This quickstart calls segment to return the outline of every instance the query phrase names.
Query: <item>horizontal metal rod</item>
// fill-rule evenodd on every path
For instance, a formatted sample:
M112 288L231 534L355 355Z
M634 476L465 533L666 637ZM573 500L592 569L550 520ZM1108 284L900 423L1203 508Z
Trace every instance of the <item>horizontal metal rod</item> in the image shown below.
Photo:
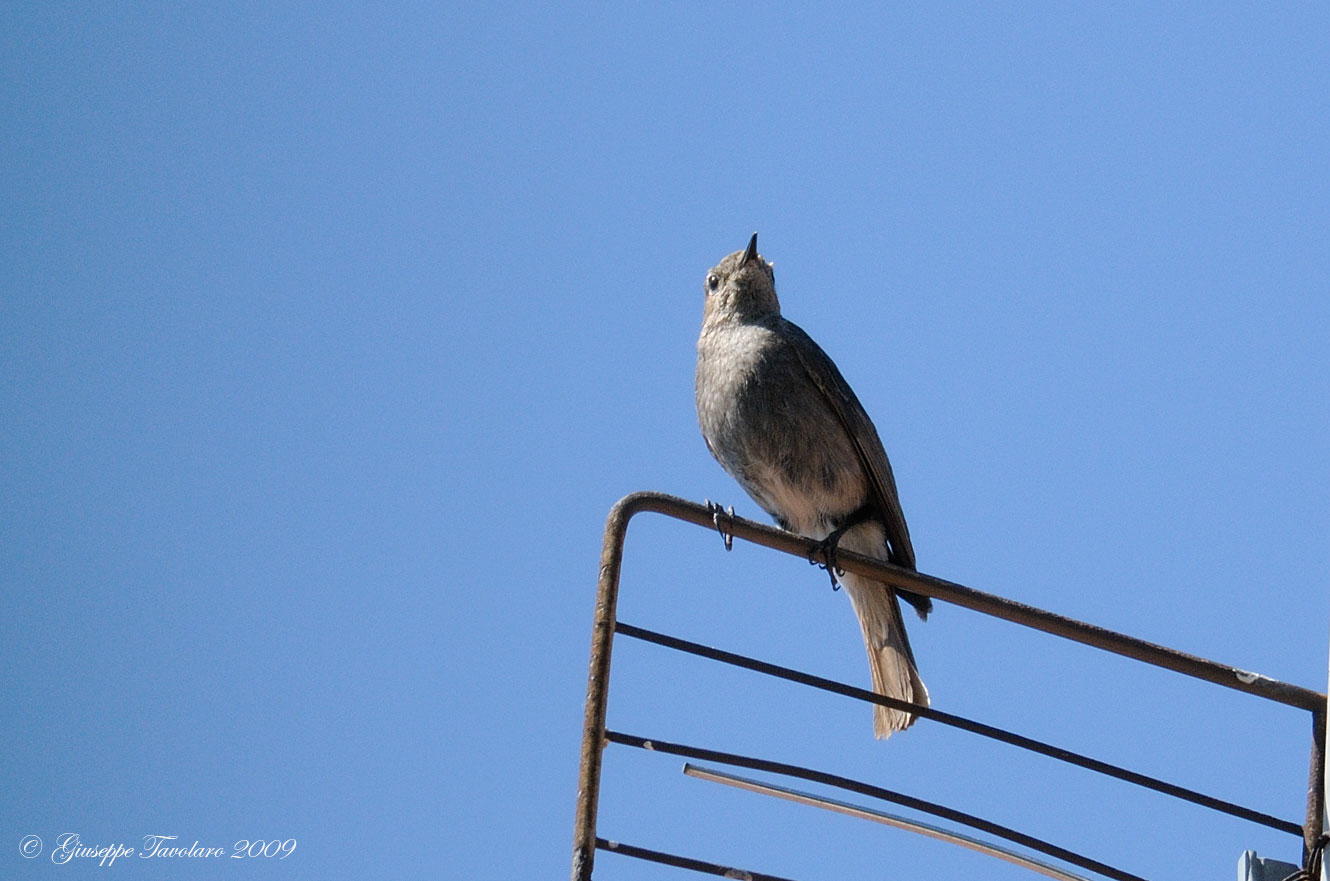
M652 631L619 621L615 625L615 632L621 635L867 702L907 711L918 716L1044 755L1242 819L1300 837L1304 834L1303 826L1246 807L980 722L931 708L886 697L865 689Z
M708 768L685 763L683 773L694 778L722 784L752 792L883 824L949 843L1008 862L1061 881L1089 881L1089 879L1048 863L976 838L936 826L900 816L805 792Z
M598 849L643 860L732 879L747 879L747 881L791 881L784 878L767 874L737 869L721 865L599 838L594 842Z
M835 554L837 567L891 585L1160 667L1311 712L1325 712L1325 694L1172 649L1011 600L841 549ZM653 492L637 492L624 497L615 506L610 518L625 521L640 512L653 512L712 529L718 524L727 534L801 558L826 561L818 541L743 518L716 513L714 509L674 496Z
M843 777L799 766L646 738L607 730L604 737L610 742L651 751L748 768L754 770L794 777L846 790L897 804L969 827L1119 881L1145 881L1140 877L1035 837L967 813L891 790Z

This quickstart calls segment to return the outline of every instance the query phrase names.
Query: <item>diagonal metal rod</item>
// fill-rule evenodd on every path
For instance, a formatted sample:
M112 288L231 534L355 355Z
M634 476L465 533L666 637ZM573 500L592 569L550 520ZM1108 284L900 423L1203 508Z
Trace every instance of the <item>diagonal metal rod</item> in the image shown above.
M1077 875L1054 865L970 836L908 818L797 790L696 765L685 763L683 773L694 778L719 783L748 791L851 816L909 831L982 853L1061 881L1089 881L1083 876Z
M622 622L616 622L616 632L625 636L863 701L908 711L921 717L1047 756L1233 816L1301 837L1304 829L1298 824L1049 744L973 720L927 707L882 696L865 689L652 631Z
M1199 657L915 571L889 564L846 550L836 551L835 564L840 568L891 585L1151 664L1281 703L1314 712L1325 710L1326 696L1315 691ZM662 493L638 492L622 498L611 513L611 521L622 517L624 525L636 513L649 511L714 529L713 511L697 503ZM722 515L719 521L727 534L802 558L825 561L817 541L747 519Z
M638 859L732 879L747 879L747 881L791 881L781 877L738 869L691 858L648 849L628 844L597 838L594 845L599 849Z
M606 731L606 739L610 742L656 752L730 765L807 780L887 801L973 828L1118 881L1145 881L1141 877L1043 840L982 818L932 802L848 778L794 765L640 737L615 731Z

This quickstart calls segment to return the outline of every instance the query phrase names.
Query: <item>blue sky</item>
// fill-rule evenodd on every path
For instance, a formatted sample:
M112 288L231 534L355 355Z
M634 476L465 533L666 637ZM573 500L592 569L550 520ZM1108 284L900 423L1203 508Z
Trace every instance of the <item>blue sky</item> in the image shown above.
M1330 76L1324 11L1302 4L660 6L235 4L10 7L0 24L0 498L4 747L0 752L0 876L355 879L562 877L567 871L594 584L605 513L626 492L653 488L761 514L708 456L694 421L691 381L705 270L759 229L786 311L834 357L877 423L891 457L923 571L1322 691L1326 675L1330 278ZM1297 841L924 723L884 744L872 740L869 709L625 641L616 652L609 724L631 732L817 766L977 813L1152 878L1224 877L1245 848L1294 860ZM935 705L1300 821L1309 741L1305 715L943 606L910 633ZM911 835L681 777L676 760L612 748L606 755L602 835L800 879L1029 874ZM846 597L802 562L647 517L629 533L622 618L859 685L868 678ZM75 831L85 843L138 845L150 833L229 847L240 839L298 839L287 860L57 865L17 854L19 839ZM602 854L597 878L688 877Z

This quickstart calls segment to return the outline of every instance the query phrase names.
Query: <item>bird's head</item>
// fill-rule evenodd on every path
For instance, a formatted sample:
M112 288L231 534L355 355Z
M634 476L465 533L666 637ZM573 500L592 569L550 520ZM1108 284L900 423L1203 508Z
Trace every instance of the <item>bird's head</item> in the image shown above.
M730 254L708 273L704 282L705 302L704 315L706 321L734 319L754 319L780 314L780 308L775 288L772 264L763 259L757 252L757 233L754 233L746 249Z

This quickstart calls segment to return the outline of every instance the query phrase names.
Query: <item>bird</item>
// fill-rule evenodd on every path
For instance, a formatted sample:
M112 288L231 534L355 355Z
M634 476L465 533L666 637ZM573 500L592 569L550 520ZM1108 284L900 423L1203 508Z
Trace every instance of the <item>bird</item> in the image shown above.
M897 598L907 600L925 620L932 607L931 599L851 573L838 573L833 558L837 546L915 571L917 562L889 460L874 424L832 360L807 333L781 314L772 265L758 254L756 232L745 249L728 255L705 275L703 321L697 344L695 392L699 425L707 447L716 460L781 528L821 541L834 586L839 575L860 624L869 659L872 688L877 694L928 707L929 693L919 675ZM876 704L873 731L880 740L913 724L916 714Z

